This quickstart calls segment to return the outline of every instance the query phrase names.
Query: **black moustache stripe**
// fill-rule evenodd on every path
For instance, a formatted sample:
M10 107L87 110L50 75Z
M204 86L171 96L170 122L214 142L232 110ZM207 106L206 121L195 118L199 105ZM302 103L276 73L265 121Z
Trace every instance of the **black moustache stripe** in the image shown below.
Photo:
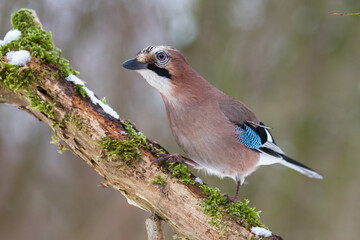
M160 68L153 63L149 63L151 64L148 64L147 68L150 70L154 71L157 75L171 79L171 76L168 70L163 68Z

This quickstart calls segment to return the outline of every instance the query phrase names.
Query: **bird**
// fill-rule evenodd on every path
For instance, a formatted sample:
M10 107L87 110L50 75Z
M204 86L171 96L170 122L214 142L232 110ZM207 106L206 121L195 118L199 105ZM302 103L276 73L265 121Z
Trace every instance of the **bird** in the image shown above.
M153 87L160 93L164 103L171 131L177 143L190 159L185 158L178 154L162 155L161 160L169 160L184 163L198 169L204 169L208 174L215 175L221 178L230 177L236 181L236 187L235 196L229 199L234 202L238 201L239 190L245 179L260 166L278 163L301 173L311 178L319 179L323 178L320 174L301 163L287 156L276 143L270 132L270 128L257 118L255 114L243 103L217 89L191 67L181 52L172 46L148 46L137 53L135 57L126 61L122 65L125 69L133 70L138 73Z

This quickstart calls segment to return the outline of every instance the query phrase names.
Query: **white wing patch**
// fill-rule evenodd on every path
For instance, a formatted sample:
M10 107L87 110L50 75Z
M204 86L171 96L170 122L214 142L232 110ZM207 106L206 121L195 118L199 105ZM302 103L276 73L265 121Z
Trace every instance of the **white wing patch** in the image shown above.
M258 149L260 152L260 157L258 165L269 165L277 163L281 163L284 161L280 156L278 157L273 156L263 151L260 150L262 149ZM261 148L265 148L270 149L277 153L284 154L284 153L274 142L273 138L270 133L268 129L269 128L263 128L266 133L267 139L267 141L261 145Z
M261 147L267 148L272 150L278 153L284 154L284 152L275 144L273 139L268 129L266 128L264 128L265 131L267 136L267 140L264 144L263 143Z
M267 130L269 129L264 128L265 131L267 135L267 141L274 143L272 142L274 142L272 137L269 131Z

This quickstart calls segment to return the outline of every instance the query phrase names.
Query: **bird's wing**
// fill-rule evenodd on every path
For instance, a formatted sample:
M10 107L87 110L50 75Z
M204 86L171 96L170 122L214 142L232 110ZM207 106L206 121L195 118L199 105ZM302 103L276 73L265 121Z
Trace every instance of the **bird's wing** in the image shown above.
M229 97L219 100L219 107L224 114L234 125L234 137L240 142L249 148L260 153L260 160L258 165L267 165L275 163L280 163L299 172L312 178L317 178L321 180L322 176L313 170L291 158L285 155L283 151L278 147L269 131L270 127L268 127L258 120L254 114L243 104L235 99Z
M226 95L221 95L223 96L219 97L218 103L221 110L224 114L232 123L242 126L245 122L249 121L257 124L261 123L259 121L253 112L244 104L237 100Z
M221 110L224 114L234 125L234 136L242 143L249 148L258 151L266 153L275 157L280 157L279 154L285 154L276 144L269 130L271 128L266 126L261 122L260 122L252 111L245 105L239 101L235 99L228 96L222 96L219 100L219 106Z
M249 148L255 150L266 153L275 157L280 157L280 154L285 154L276 144L269 130L270 128L266 126L261 122L258 124L247 120L244 124L240 125L235 125L234 129L235 137L242 143Z

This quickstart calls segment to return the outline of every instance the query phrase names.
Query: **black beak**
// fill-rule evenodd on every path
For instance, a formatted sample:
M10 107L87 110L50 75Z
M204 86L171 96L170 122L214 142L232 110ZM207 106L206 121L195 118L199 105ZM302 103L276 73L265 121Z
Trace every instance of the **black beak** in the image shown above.
M131 59L126 61L121 65L125 68L131 70L133 70L146 69L148 64L147 63L143 63L139 62L134 58L135 59Z

